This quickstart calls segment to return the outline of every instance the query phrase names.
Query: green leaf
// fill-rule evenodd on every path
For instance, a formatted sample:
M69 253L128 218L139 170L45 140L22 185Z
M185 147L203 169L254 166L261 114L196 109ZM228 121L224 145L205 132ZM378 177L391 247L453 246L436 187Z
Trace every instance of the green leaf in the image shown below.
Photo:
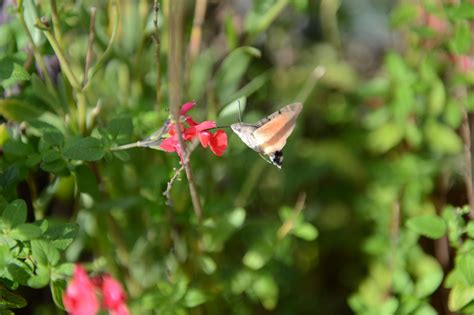
M50 286L51 290L51 294L53 298L53 300L56 306L63 310L65 310L63 302L63 295L65 291L66 287L67 284L65 280L59 279L58 280L52 281L51 282Z
M21 142L20 140L9 140L4 144L3 149L4 154L5 154L10 157L26 157L33 153L33 149L29 144Z
M458 282L451 290L449 294L448 301L448 306L449 310L453 312L457 312L470 303L474 300L474 287L464 285Z
M250 62L253 57L260 57L261 53L258 49L246 46L244 47L240 47L230 53L225 59L216 74L215 80L216 82L216 93L221 103L227 103L231 101L230 96L237 91L240 82Z
M474 221L469 221L466 226L466 232L469 237L474 239Z
M456 267L458 268L466 283L471 286L474 287L474 254L472 253L466 253L461 256Z
M424 215L420 216L414 217L407 221L407 227L417 233L422 235L433 239L437 239L443 236L446 232L446 226L445 221L441 218L435 215Z
M207 274L213 274L217 268L217 266L214 260L209 256L200 256L198 259L198 263L202 270Z
M442 269L438 262L432 257L424 254L423 253L421 257L415 256L414 262L415 268L415 272L417 279L415 285L415 289L416 297L420 299L427 297L434 293L438 288L441 284L443 280L444 274Z
M23 66L18 63L12 58L8 57L0 59L0 82L3 87L6 88L20 81L25 81L30 79L29 73L25 70Z
M42 114L43 111L39 109L35 106L31 104L24 101L13 99L0 99L0 115L4 116L9 121L21 122L30 120L35 119Z
M38 75L34 74L31 76L31 80L32 90L34 95L45 103L48 107L50 109L54 112L56 112L59 107L59 101L57 96L52 93L51 92L47 87L44 82Z
M49 284L50 276L50 271L49 267L40 264L36 266L34 274L28 279L27 285L33 288L40 288L44 287Z
M189 99L193 99L197 100L201 98L205 91L202 84L204 82L209 82L213 67L217 60L215 53L213 49L207 49L201 52L192 65L190 72L190 76L188 92Z
M10 276L9 279L13 281L17 282L23 285L27 285L28 280L32 275L32 274L28 267L23 263L17 260L12 260L8 263L7 268L8 272Z
M99 139L90 137L83 138L73 139L67 142L64 148L63 153L64 157L75 160L94 161L99 160L103 157L105 153L103 149L102 145Z
M79 225L74 223L67 223L63 224L58 224L50 227L45 234L45 237L50 240L53 246L61 250L65 250L74 240L77 236L79 229Z
M121 135L124 136L129 136L132 132L133 126L130 117L116 117L110 121L108 126L107 127L107 131L111 134L114 139Z
M465 54L469 53L471 46L471 35L470 26L468 21L460 21L455 24L455 29L453 38L449 42L451 50L456 54Z
M13 228L25 222L27 215L27 209L25 201L21 200L22 199L17 199L9 204L3 211L2 215L2 219L4 223Z
M460 3L456 3L456 5L454 5L444 6L444 10L445 9L448 16L453 19L464 20L474 19L474 4L469 2L470 1L461 1Z
M368 138L368 143L370 148L375 151L381 153L385 152L389 150L398 144L403 139L404 129L398 124L390 122L383 125L379 128L371 132Z
M271 276L267 275L262 275L255 281L253 285L253 289L255 293L261 302L265 309L270 310L274 309L277 303L278 297L279 292L278 287L275 281Z
M81 193L86 193L90 195L93 199L98 199L100 195L99 189L97 181L95 174L91 171L89 167L85 165L81 165L76 167L74 171L77 184L78 188Z
M26 223L17 226L9 233L10 237L14 239L24 241L31 240L37 238L41 235L41 231L40 227L32 224Z
M57 130L52 130L44 132L43 137L42 139L47 143L53 146L59 146L63 144L64 142L64 135L60 132Z
M295 236L307 241L312 241L316 239L318 235L318 230L312 224L308 223L304 223L295 227L291 232L291 234L295 235Z
M55 266L58 262L60 257L59 255L59 251L53 246L52 242L45 240L32 240L31 243L32 256L39 264L47 266Z
M195 307L199 305L204 303L206 300L206 295L200 290L198 289L192 288L187 291L183 301L184 305L185 306L189 308Z
M391 21L392 25L397 26L403 26L414 21L418 18L419 14L417 8L413 4L409 3L399 3L394 10L391 15Z
M271 257L271 253L267 248L260 246L255 247L257 248L251 249L244 255L243 260L244 265L254 270L257 270L261 268L268 262Z
M438 115L442 112L445 105L446 99L446 94L444 86L441 80L436 80L433 84L430 92L429 99L429 106L430 114L434 115Z
M424 130L425 137L432 150L437 153L444 154L455 154L460 152L462 148L462 142L460 138L456 132L452 129L445 125L438 122L434 120L429 120L426 124Z
M2 310L2 315L3 313L4 308L22 308L26 306L27 305L27 301L21 296L8 290L3 284L0 284L0 310Z

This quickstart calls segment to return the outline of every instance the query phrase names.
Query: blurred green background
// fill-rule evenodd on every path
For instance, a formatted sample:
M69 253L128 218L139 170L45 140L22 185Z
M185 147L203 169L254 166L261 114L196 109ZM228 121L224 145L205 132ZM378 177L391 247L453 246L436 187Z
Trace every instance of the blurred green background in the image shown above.
M474 281L466 270L474 266L473 245L474 228L468 218L473 205L470 146L470 113L474 108L472 35L474 12L472 1L280 0L252 0L71 1L0 1L0 93L1 195L2 210L15 199L24 200L28 210L27 221L40 226L46 219L50 225L77 223L66 246L56 248L61 254L60 262L48 263L50 277L34 284L11 271L10 262L33 270L37 262L29 239L59 237L48 234L0 240L4 261L0 261L2 290L29 304L14 311L19 314L63 314L61 296L74 263L83 263L91 273L108 272L121 281L128 292L128 303L133 314L447 314L473 311ZM184 170L172 184L169 206L163 194L180 165L178 155L141 147L119 152L109 148L142 140L160 128L176 107L192 99L198 103L188 114L198 121L215 120L219 126L238 122L237 99L242 104L244 122L255 122L287 104L300 101L305 105L284 151L285 161L281 170L265 162L228 129L228 149L221 158L198 146L189 159L203 211L201 219L195 215ZM5 297L0 304L0 311L25 305ZM27 254L13 251L20 246Z

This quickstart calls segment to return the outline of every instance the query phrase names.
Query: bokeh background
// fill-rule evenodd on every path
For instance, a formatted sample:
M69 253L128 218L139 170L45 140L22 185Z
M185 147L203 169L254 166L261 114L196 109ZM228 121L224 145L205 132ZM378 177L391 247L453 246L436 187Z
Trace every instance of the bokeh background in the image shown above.
M470 111L474 109L472 32L474 12L473 1L305 0L211 0L11 1L0 2L0 93L1 194L3 208L17 198L26 201L28 223L70 224L72 239L59 249L61 259L48 267L53 276L33 285L7 267L10 260L23 266L28 257L12 250L20 244L28 253L30 238L0 242L9 258L0 263L2 288L29 304L2 302L0 310L22 306L15 314L63 314L61 296L75 262L83 264L91 274L110 273L124 285L132 314L443 314L472 311L474 283L468 271L473 265L471 238L474 234L465 203L473 205L470 147ZM190 163L203 211L201 219L195 214L187 178L176 154L143 147L112 152L110 148L144 139L161 127L176 107L190 100L198 103L188 114L198 121L215 120L220 127L238 121L240 102L243 122L254 122L291 102L303 102L304 108L284 150L284 167L280 170L264 161L227 128L228 148L220 158L198 145L191 148ZM95 138L86 145L79 140L88 137ZM171 181L170 198L163 195Z

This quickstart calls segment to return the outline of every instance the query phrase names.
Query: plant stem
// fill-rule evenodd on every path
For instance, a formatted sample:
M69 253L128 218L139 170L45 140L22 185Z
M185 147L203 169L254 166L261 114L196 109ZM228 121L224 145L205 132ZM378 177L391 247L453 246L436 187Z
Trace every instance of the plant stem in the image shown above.
M83 87L87 84L88 78L88 73L92 60L93 48L93 44L95 37L94 27L95 25L96 11L97 11L95 7L91 7L90 11L91 15L90 17L89 34L86 58L84 70L82 83L82 87Z
M463 108L463 121L461 127L461 134L464 144L464 160L465 166L464 177L466 188L466 192L469 204L470 210L469 215L470 219L474 219L474 195L472 179L472 170L471 147L471 136L469 124L468 114L465 108Z
M296 100L300 102L305 103L318 81L323 77L326 72L325 67L320 65L317 65L311 72L305 81L303 85L296 98Z
M61 69L64 73L71 85L75 90L80 90L81 87L77 78L74 74L61 48L61 47L49 28L43 28L43 32L54 51L61 65ZM40 27L44 24L38 20L36 21L36 25L39 25Z
M182 23L184 6L184 2L181 0L174 0L170 3L169 26L169 30L168 34L169 38L169 50L168 54L169 74L169 96L170 108L174 122L175 123L179 123L180 113L180 107L182 91L181 85L182 69L182 52L181 48L182 30ZM193 176L192 170L189 162L181 130L182 129L176 127L179 144L181 150L182 162L187 176L190 193L194 211L199 221L201 221L202 213L203 212L198 192L197 191Z
M191 32L189 50L189 64L192 65L196 58L199 53L201 43L202 35L202 25L204 21L207 5L207 0L197 0L195 6L194 16L193 20L193 24Z
M56 0L50 0L51 14L52 19L53 27L54 34L59 44L62 45L62 32L60 26L60 22L57 10L57 7Z
M158 26L158 14L160 10L160 6L158 0L154 0L154 6L153 4L154 12L154 17L153 21L154 27L154 34L153 38L155 43L155 58L157 75L156 82L156 109L158 113L160 109L161 99L161 66L160 62L161 50L161 45L160 34Z

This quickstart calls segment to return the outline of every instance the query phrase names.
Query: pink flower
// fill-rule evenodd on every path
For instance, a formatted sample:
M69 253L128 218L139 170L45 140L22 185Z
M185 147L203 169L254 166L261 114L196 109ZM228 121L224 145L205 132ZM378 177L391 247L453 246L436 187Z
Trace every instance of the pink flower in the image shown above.
M178 123L184 141L191 141L198 137L202 146L205 148L209 146L211 150L215 155L220 156L222 155L227 147L227 136L223 130L219 130L214 134L208 131L210 129L216 128L216 124L215 121L206 121L199 123L195 122L190 116L186 116L186 114L191 108L195 106L195 102L189 102L182 105L180 112L180 114L184 119L183 123ZM170 123L168 127L168 133L169 137L165 139L160 143L159 147L167 152L176 152L179 156L181 160L181 163L183 163L182 151L179 142L175 123ZM184 122L187 123L188 127L184 127Z
M197 104L193 101L194 102L188 102L182 105L180 111L180 115L182 116L187 115L185 114Z
M126 302L126 295L120 283L109 275L98 276L91 279L80 265L76 265L73 277L68 286L63 297L64 306L70 315L95 315L99 310L99 302L96 293L100 293L102 297L105 309L109 310L109 314L116 315L130 315Z
M99 303L96 295L96 291L94 285L88 276L86 272L80 265L76 265L75 268L72 281L69 284L63 297L63 300L65 308L71 315L95 315L99 309Z
M125 293L120 283L110 276L107 275L103 277L102 290L104 304L107 309L112 311L112 314L130 315L128 309L125 303L126 299Z

